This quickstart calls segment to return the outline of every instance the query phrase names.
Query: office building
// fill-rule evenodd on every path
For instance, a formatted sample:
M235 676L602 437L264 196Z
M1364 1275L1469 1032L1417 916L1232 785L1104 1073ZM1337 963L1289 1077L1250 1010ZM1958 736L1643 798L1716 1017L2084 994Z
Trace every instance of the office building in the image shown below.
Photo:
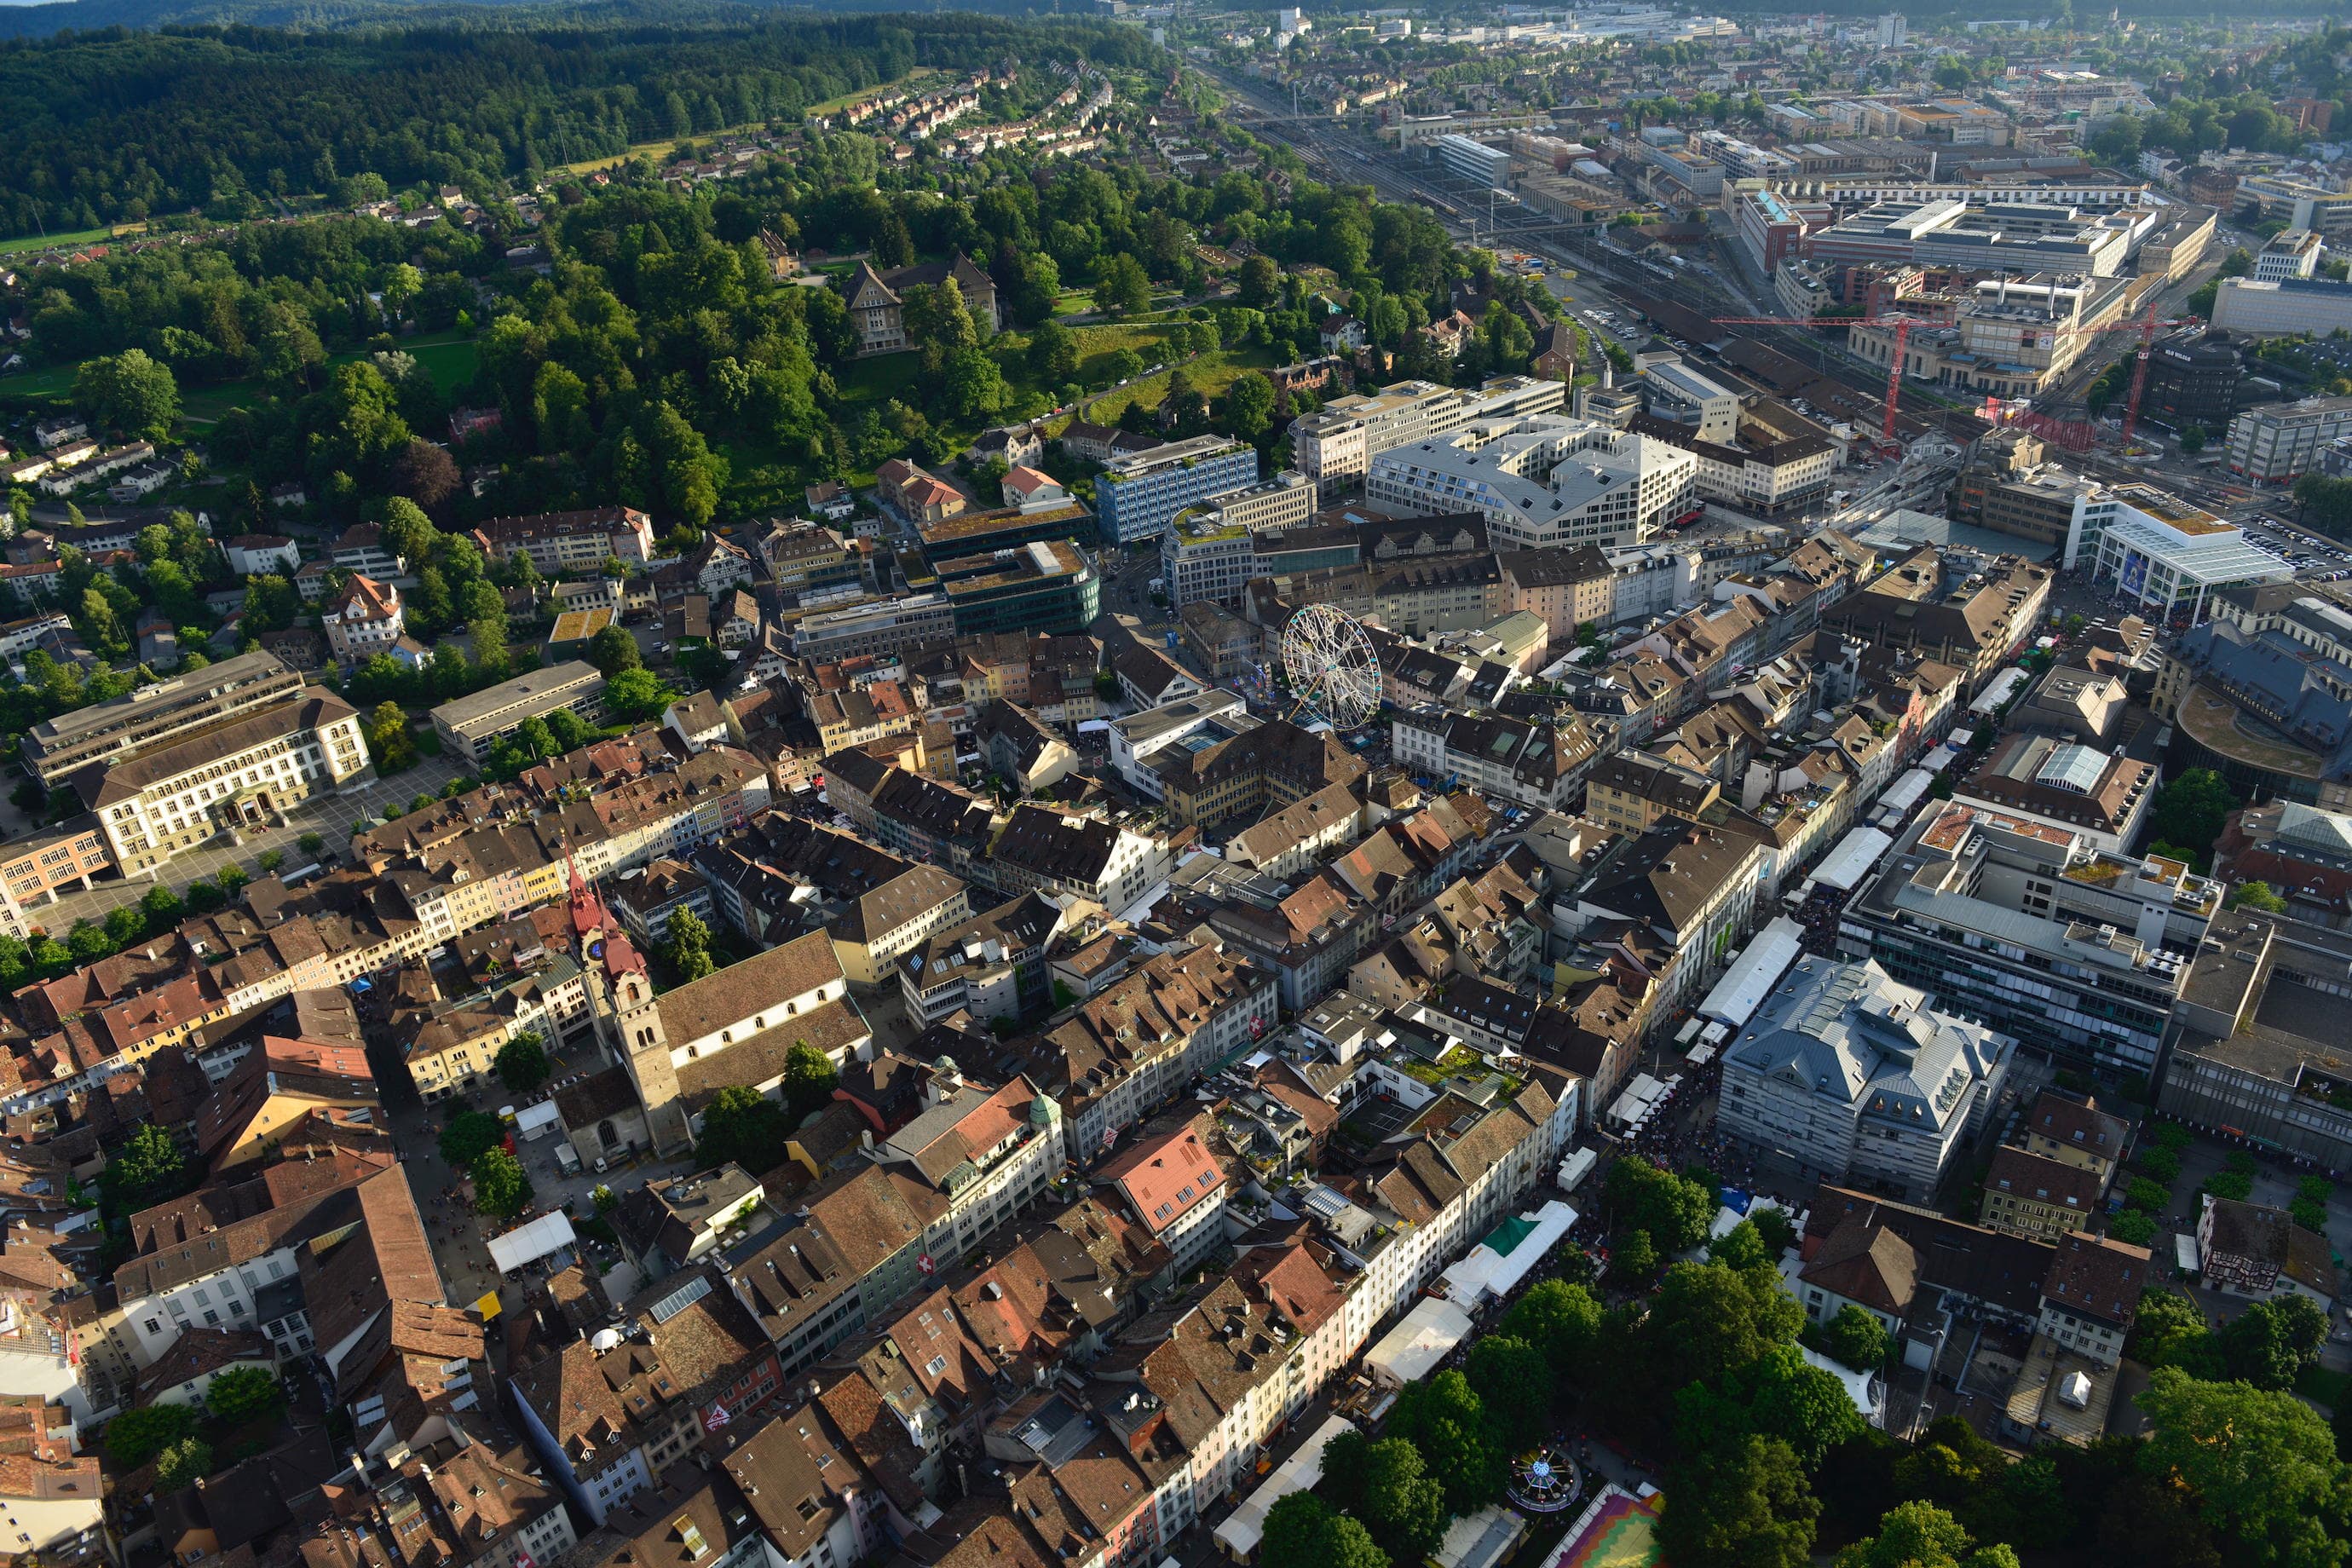
M2175 1012L2179 1027L2158 1100L2163 1113L2196 1127L2231 1132L2285 1156L2335 1171L2352 1163L2352 1076L2344 1059L2345 975L2352 970L2352 935L2242 909L2217 915L2189 963Z
M1114 545L1157 540L1175 514L1198 502L1253 485L1258 478L1258 456L1249 446L1221 436L1206 435L1163 445L1114 460L1097 478L1097 510L1104 541Z
M2280 233L2265 243L2254 262L2252 279L2264 282L2310 279L2315 274L2324 247L2320 236L2308 228L2292 228Z
M1850 963L1811 954L1801 958L1724 1051L1717 1128L1738 1139L1788 1156L1832 1181L1854 1183L1908 1200L1931 1202L1960 1143L1982 1130L2018 1047L2011 1037L1935 1008L1926 991L1894 981L1876 963Z
M2352 396L2332 396L2257 405L2239 412L2229 426L2228 465L2230 471L2255 484L2284 485L2305 474L2320 471L2320 449L2352 431Z
M821 609L803 616L793 627L793 650L799 657L822 663L848 658L898 654L922 643L952 638L956 634L955 609L945 593L933 591L865 601L835 608Z
M1839 916L1837 943L1841 957L1874 960L1897 981L1927 990L1939 1009L1983 1023L2032 1049L2105 1072L2149 1073L2156 1065L2185 965L2221 905L2222 889L2179 862L2150 857L2131 859L2100 850L2091 835L1992 806L1955 802L1922 814L1854 893Z
M2284 560L2249 542L2241 528L2149 485L2129 484L2114 487L2107 495L2112 506L2085 508L2082 542L2069 542L2067 563L2088 563L2092 583L2137 606L2137 612L2167 625L2178 619L2192 626L2204 618L2210 595L2226 587L2290 580L2294 571Z
M2245 375L2243 351L2225 334L2208 331L2185 332L2162 339L2151 348L2140 418L2178 433L2195 426L2218 444L2236 413Z
M304 679L269 653L257 650L141 689L121 697L85 706L34 725L22 740L22 759L44 787L55 788L89 765L130 753L282 702L304 691Z
M1720 446L1729 446L1737 436L1741 401L1737 392L1683 362L1680 356L1643 354L1640 375L1650 416L1685 428L1693 438Z
M1313 485L1295 470L1286 470L1270 480L1217 497L1208 504L1186 509L1171 521L1160 543L1164 590L1173 608L1205 600L1230 605L1238 602L1242 587L1251 577L1299 569L1281 560L1284 531L1305 524L1311 515L1316 493ZM1261 546L1272 552L1272 561L1260 556Z
M939 574L958 637L1013 630L1043 636L1081 632L1090 626L1100 613L1100 577L1083 551L1068 542L1040 542L986 556L940 563Z
M1590 544L1633 544L1695 510L1696 457L1664 441L1553 415L1478 422L1450 436L1427 439L1384 452L1373 460L1365 486L1370 504L1418 512L1475 512L1483 516L1496 544L1520 550Z
M605 679L593 665L575 660L531 672L433 709L430 713L436 731L452 755L486 762L497 739L533 718L541 719L562 708L592 721L601 717Z
M2352 330L2352 282L2319 278L2291 278L2264 281L2247 279L2220 279L2211 317L2212 328L2248 337L2310 335L2324 338L2339 330Z
M1507 150L1486 145L1459 133L1450 133L1434 138L1429 145L1441 164L1449 172L1487 188L1507 186L1510 160Z

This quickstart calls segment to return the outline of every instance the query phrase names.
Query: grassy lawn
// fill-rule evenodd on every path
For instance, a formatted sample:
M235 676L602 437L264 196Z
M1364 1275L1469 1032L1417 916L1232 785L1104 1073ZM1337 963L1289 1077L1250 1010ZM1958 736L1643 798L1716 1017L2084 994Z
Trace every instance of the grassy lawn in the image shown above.
M22 237L0 241L0 255L45 249L52 247L78 245L108 240L114 237L110 226L43 236Z
M747 134L765 129L765 121L756 121L715 132L695 133L688 137L667 137L632 144L625 154L602 156L576 162L562 166L572 173L584 174L616 166L640 156L649 156L660 163L683 142L704 143L730 136Z
M1273 368L1276 357L1267 345L1256 345L1244 349L1220 351L1202 355L1185 368L1187 375L1204 396L1214 402L1236 380L1249 372ZM1166 396L1172 370L1138 379L1130 384L1123 400L1108 397L1095 406L1092 417L1096 423L1114 424L1126 405L1139 402L1149 407L1157 406Z
M70 392L79 364L47 366L0 379L0 401L36 401L64 396Z

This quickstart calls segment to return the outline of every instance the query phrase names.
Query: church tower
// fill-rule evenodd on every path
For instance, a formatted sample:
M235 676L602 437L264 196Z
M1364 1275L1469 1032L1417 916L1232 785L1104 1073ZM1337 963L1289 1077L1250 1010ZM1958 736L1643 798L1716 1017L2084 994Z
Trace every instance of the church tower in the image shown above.
M657 1153L667 1156L684 1152L692 1147L690 1127L654 989L643 969L632 969L614 977L612 989L613 1024L619 1039L622 1056L646 1112L648 1131Z

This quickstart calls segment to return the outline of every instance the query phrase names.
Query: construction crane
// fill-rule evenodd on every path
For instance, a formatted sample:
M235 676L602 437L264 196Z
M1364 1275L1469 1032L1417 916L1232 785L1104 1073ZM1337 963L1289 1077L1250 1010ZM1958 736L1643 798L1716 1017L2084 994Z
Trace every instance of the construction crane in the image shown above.
M1874 317L1834 319L1826 321L1807 318L1711 318L1717 325L1764 325L1803 328L1869 326L1873 327L1892 326L1895 332L1885 392L1881 447L1891 453L1898 449L1895 436L1898 395L1909 331L1916 325L1932 325L1909 315L1883 315Z
M1717 325L1769 325L1805 328L1894 327L1895 335L1890 362L1881 445L1892 451L1900 382L1911 327L1932 324L1909 315L1882 315L1865 318L1821 320L1800 318L1712 318ZM2093 325L2056 327L2052 337L2076 337L2120 331L2137 332L2139 341L2122 430L2123 438L2127 444L2135 434L2147 380L2153 342L2158 330L2188 324L2189 318L2158 318L2153 300L2139 319ZM2070 423L2030 413L2020 421L2071 449L2084 450L2091 444L2088 426L2074 429Z

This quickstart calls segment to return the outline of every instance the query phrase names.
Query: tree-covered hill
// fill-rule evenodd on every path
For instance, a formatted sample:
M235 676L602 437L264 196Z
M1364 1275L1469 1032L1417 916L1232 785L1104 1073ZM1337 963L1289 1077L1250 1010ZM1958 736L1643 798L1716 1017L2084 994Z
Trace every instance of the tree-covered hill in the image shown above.
M544 167L625 153L633 143L783 117L926 66L958 71L1015 58L1034 68L1082 57L1110 64L1135 63L1151 47L1133 29L1086 23L1033 24L976 15L843 16L775 16L700 25L634 20L607 8L595 25L402 28L377 32L298 33L240 26L139 33L124 29L0 45L0 234L70 231L255 197L334 191L340 180L366 171L398 187L420 182L467 184L530 177Z

